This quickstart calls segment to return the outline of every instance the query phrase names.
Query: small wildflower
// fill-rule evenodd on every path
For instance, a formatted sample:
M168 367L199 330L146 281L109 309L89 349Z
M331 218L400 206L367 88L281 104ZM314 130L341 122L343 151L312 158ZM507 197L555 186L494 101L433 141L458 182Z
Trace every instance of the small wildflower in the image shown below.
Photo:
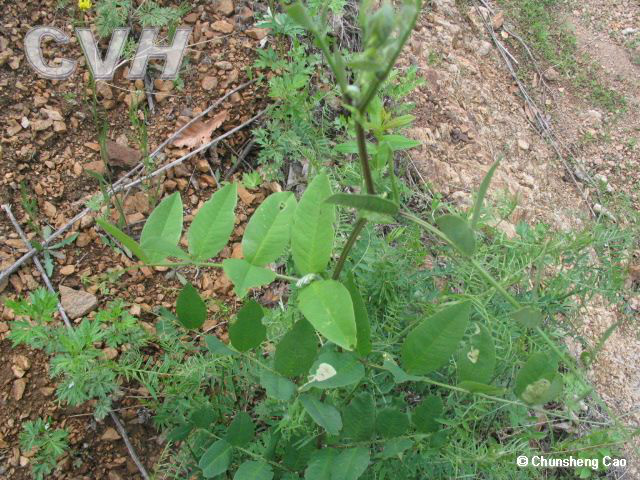
M92 7L92 3L91 0L78 0L78 7L79 9L84 11L88 10Z

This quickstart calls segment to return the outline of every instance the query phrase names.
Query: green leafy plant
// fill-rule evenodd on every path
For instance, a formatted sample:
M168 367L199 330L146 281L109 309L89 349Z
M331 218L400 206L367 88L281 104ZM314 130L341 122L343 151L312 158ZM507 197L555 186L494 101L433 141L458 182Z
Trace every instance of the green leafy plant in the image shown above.
M292 290L285 312L267 312L253 300L247 300L229 327L230 345L226 346L213 336L204 337L209 353L233 371L247 368L265 391L267 399L250 415L237 408L230 411L231 422L222 419L203 428L191 419L176 425L174 440L187 442L192 460L186 462L209 479L235 468L236 479L250 472L270 479L275 470L284 475L304 472L305 478L358 478L368 471L379 475L385 468L374 459L412 458L405 467L414 477L431 471L416 455L423 448L441 448L449 432L441 426L457 419L444 420L456 404L444 404L442 390L456 393L458 402L496 402L510 407L513 415L525 416L529 408L553 417L558 413L544 407L564 394L560 364L583 379L577 366L542 328L545 315L533 298L518 299L482 265L478 252L484 246L481 234L484 199L497 164L492 167L479 189L474 208L465 214L438 213L431 223L420 218L401 204L393 152L417 145L411 140L388 132L412 122L410 116L395 116L384 108L379 96L420 10L420 3L407 1L397 11L385 3L376 11L364 4L360 20L364 36L363 51L347 58L336 48L332 48L324 16L316 21L301 3L289 7L287 15L313 36L337 82L355 139L341 147L341 153L357 155L362 176L361 193L333 192L330 175L321 165L299 201L289 192L271 194L256 210L244 230L242 242L244 258L211 262L229 240L233 228L236 188L234 184L225 185L199 210L187 232L188 251L177 246L183 229L181 199L176 193L163 200L147 220L139 242L101 219L97 222L145 263L175 267L189 266L222 268L241 299L251 290L278 281L290 282ZM370 235L375 225L400 223L429 235L433 244L470 269L469 293L448 293L435 304L417 304L414 319L395 332L383 333L386 325L370 315L360 282L368 280L357 263L360 236ZM536 338L529 356L522 355L510 370L497 372L496 344L490 326L482 321L493 295L498 295L502 318ZM208 314L196 289L188 283L179 294L176 320L186 329L198 329ZM418 407L410 408L400 393L405 383L428 393ZM353 227L344 244L337 240L336 209L348 217ZM456 370L457 385L440 381L442 371ZM280 258L290 259L283 274L269 267ZM267 359L260 352L262 345L271 345ZM399 286L385 293L399 295ZM495 378L511 378L496 385ZM382 404L373 393L383 394Z
M36 451L31 461L31 470L33 478L37 480L41 480L48 477L54 470L58 460L68 449L68 432L64 429L52 429L50 425L50 420L39 418L35 420L23 423L20 435L20 445L24 452Z

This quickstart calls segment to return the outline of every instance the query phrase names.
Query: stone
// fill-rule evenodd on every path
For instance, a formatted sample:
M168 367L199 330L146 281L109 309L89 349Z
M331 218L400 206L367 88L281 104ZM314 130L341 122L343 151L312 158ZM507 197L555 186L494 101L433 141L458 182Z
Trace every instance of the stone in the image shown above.
M45 201L43 205L43 210L45 214L46 215L50 218L51 218L55 217L57 213L57 209L53 204L48 201Z
M526 140L522 139L518 139L518 147L523 150L529 150L530 146L528 142Z
M87 292L70 288L60 284L61 303L66 312L71 319L76 319L84 316L96 308L98 302L97 297Z
M261 40L265 38L269 32L269 29L265 28L252 28L246 30L245 33L247 36L255 40Z
M215 9L216 13L225 16L231 16L234 12L234 5L232 0L219 0L216 4Z
M16 380L15 380L13 384L12 391L12 395L15 401L17 401L21 400L24 394L26 387L26 381L24 378L20 378Z
M113 360L117 357L119 353L117 349L111 347L107 347L102 350L104 358L108 360Z
M113 441L118 440L121 438L117 431L114 428L110 427L109 428L108 427L100 438L104 441Z
M488 55L492 48L492 44L487 41L483 41L477 51L478 55L480 56L484 56Z
M212 76L205 76L202 81L201 85L204 90L209 91L213 89L217 86L218 82L216 78Z
M126 168L131 168L137 165L141 158L140 151L107 139L106 146L108 160L110 164Z
M66 265L60 269L60 273L65 276L67 276L73 274L75 271L75 265Z
M212 30L222 33L227 34L231 33L235 30L232 24L228 22L223 20L218 20L220 21L213 22L211 26Z

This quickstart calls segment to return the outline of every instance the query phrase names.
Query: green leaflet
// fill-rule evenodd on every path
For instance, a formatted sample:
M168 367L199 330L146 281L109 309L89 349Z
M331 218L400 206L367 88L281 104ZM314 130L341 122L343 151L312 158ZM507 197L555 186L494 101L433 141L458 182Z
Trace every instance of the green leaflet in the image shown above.
M442 416L444 407L443 403L440 397L433 395L427 396L413 412L411 419L413 424L420 433L433 433L439 430L440 426L436 419Z
M481 183L474 205L471 223L471 228L474 229L476 228L478 223L483 206L485 197L493 176L501 160L497 160L490 168Z
M207 348L210 352L216 355L229 356L235 356L239 354L228 347L216 337L212 335L206 335L204 338Z
M134 255L140 259L143 263L147 264L152 263L138 243L132 238L115 226L101 218L97 218L96 223L117 240Z
M471 308L471 304L468 300L445 308L423 321L409 333L402 347L402 359L405 370L409 373L423 375L439 369L445 364L456 350L464 335L468 322Z
M527 403L535 405L542 405L549 402L559 395L562 390L562 378L558 373L557 359L549 354L542 352L538 352L531 355L517 375L514 390L515 394Z
M235 223L235 216L234 212L237 201L237 184L230 184L218 190L200 209L192 222L188 231L188 238L189 252L195 260L204 261L216 256L229 240Z
M339 193L331 196L326 200L327 203L350 207L369 212L386 215L395 215L398 211L398 207L394 202L375 195L359 194L351 194Z
M355 441L367 441L372 437L375 431L375 426L376 412L375 403L372 395L368 393L360 393L354 397L350 403L343 410L343 436L353 439Z
M388 143L389 147L394 151L405 150L417 147L421 145L421 142L406 137L402 135L382 135L382 141Z
M189 419L192 424L200 428L207 428L213 422L218 418L218 416L211 406L205 406L197 409L192 412Z
M326 430L330 435L337 435L342 428L342 421L340 413L334 406L322 402L312 394L303 394L299 397L301 403L305 410L317 424Z
M511 317L519 323L526 328L536 328L541 324L543 316L541 312L533 307L526 306L522 308L512 313L511 312Z
M245 296L249 289L267 285L273 282L277 275L271 270L250 264L248 261L241 259L227 259L223 261L223 269L225 273L234 284L234 291L241 299Z
M274 474L271 466L265 462L259 461L245 461L238 469L234 475L233 480L270 480L273 478Z
M235 447L242 447L249 443L253 438L255 434L255 426L250 416L245 412L242 411L237 414L227 430L225 440Z
M189 260L188 255L179 246L172 243L163 238L155 237L157 238L149 238L144 245L144 252L148 258L162 258L163 260L169 257L185 260Z
M207 309L197 290L188 282L182 289L177 299L176 311L179 322L186 328L191 329L199 329L204 323L207 316Z
M266 391L268 397L281 401L287 401L292 398L297 388L294 383L278 374L266 369L262 369L260 372L260 384Z
M337 345L348 350L354 350L357 340L357 333L353 306L349 292L340 282L333 280L322 280L314 282L302 290L299 295L298 304L302 313L318 332Z
M264 312L261 306L253 300L249 300L237 313L235 322L230 325L228 330L231 343L238 351L244 352L257 347L266 339L266 328L261 321L264 315Z
M340 353L330 350L320 354L311 369L312 374L316 371L321 364L327 364L332 366L335 370L336 374L330 378L322 381L312 381L309 385L320 389L345 387L346 386L356 384L364 377L365 371L364 367L353 353L347 352Z
M204 478L212 478L227 471L231 461L231 456L232 446L225 440L218 440L207 449L200 459L198 465L202 469Z
M146 245L151 245L159 238L163 239L167 245L177 246L182 232L183 220L183 207L181 198L178 192L175 193L165 198L153 211L147 220L142 231L140 241L140 245L143 250L146 250ZM160 252L154 252L148 256L151 263L161 263L167 256Z
M314 453L309 462L308 466L305 471L304 480L331 480L331 474L335 458L339 455L337 449L325 448Z
M276 347L274 362L274 367L276 371L287 377L295 377L307 373L315 360L317 353L317 339L314 329L308 321L304 320L299 320L281 340Z
M331 480L357 480L366 470L369 464L370 457L369 449L362 447L343 449L334 462L332 471Z
M414 442L411 438L392 438L385 441L384 448L380 454L378 458L387 459L396 457L401 459L404 452L405 451L413 446Z
M353 304L356 326L356 334L357 338L356 351L361 356L366 357L370 353L372 348L371 339L371 329L368 314L366 307L356 283L352 272L350 271L344 284L349 292Z
M292 254L296 269L300 275L305 275L311 273L319 273L325 270L331 257L335 232L333 225L335 221L335 209L332 205L324 204L325 200L332 194L328 176L323 173L316 176L302 196L294 214L291 235L291 244Z
M439 229L445 234L452 244L464 254L470 256L475 252L476 246L475 234L466 220L456 215L445 215L436 219L436 223Z
M274 261L283 254L289 242L292 219L297 205L295 198L291 192L279 192L271 195L259 206L251 218L246 228L242 242L244 258L254 266L263 266Z
M484 325L478 323L471 327L476 329L474 334L470 338L468 343L464 345L459 354L457 364L457 371L460 382L469 381L485 384L489 383L493 375L496 362L496 356L493 338L488 330Z
M407 414L395 408L390 407L380 410L377 414L375 424L376 433L385 438L392 438L401 436L405 434L409 427L409 419Z

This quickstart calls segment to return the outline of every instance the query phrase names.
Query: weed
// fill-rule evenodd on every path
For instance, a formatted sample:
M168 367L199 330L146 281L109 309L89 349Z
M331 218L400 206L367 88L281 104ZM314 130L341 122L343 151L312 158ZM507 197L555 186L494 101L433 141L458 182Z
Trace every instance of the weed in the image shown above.
M20 435L20 445L24 452L28 452L35 451L35 456L32 457L31 464L32 475L35 480L42 480L50 475L56 467L57 460L68 450L68 432L64 429L51 429L50 420L38 418L36 420L23 423Z

